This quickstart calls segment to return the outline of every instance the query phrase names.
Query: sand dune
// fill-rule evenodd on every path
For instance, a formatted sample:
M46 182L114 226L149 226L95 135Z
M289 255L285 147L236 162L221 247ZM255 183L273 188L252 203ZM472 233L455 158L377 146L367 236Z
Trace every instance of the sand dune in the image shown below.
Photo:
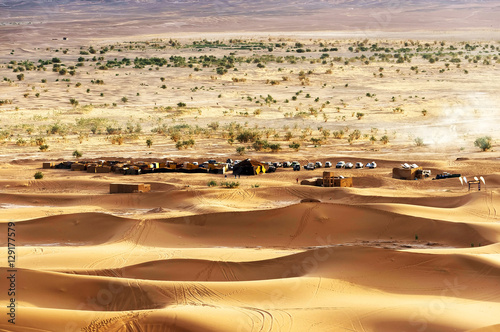
M347 329L419 331L423 327L431 331L470 330L496 324L496 313L500 308L499 300L500 260L498 242L499 226L485 215L477 215L469 222L453 218L482 202L482 193L437 199L427 206L418 198L395 197L400 203L375 203L367 196L365 204L301 203L279 208L245 212L222 212L170 218L148 219L123 218L106 213L81 213L51 216L16 222L19 255L23 258L17 271L18 284L23 286L17 299L20 312L15 329L0 322L0 327L12 331L39 331L41 326L50 326L51 330L118 331L159 331L167 328L177 331L246 331L263 330L267 331L339 330ZM466 315L479 304L484 309L473 315ZM205 250L205 258L201 260L195 250ZM207 314L214 319L203 319Z

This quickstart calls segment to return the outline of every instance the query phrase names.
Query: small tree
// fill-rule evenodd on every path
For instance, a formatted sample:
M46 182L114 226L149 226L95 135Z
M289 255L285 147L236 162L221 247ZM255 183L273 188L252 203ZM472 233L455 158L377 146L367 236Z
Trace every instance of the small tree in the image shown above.
M294 142L293 143L289 145L289 148L296 150L294 151L299 151L301 145L299 144L301 143Z
M35 173L34 176L35 179L43 179L44 175L42 172L39 171Z
M77 150L75 150L72 155L77 159L80 159L78 158L82 157L82 153Z
M389 137L386 135L385 135L381 137L380 141L385 145L389 143Z
M490 149L491 149L492 145L491 144L491 137L489 136L483 136L485 137L480 137L475 140L474 143L475 146L480 148L482 151L486 151Z
M270 148L272 152L277 152L281 150L281 145L278 143L273 143L275 144L270 144L269 147Z
M48 150L49 146L47 144L43 144L39 146L40 151L45 152Z
M153 144L153 140L151 139L147 139L146 142L146 146L147 144L148 148L152 148L151 147Z
M75 107L78 106L79 103L76 99L72 98L70 100L70 104Z
M310 139L311 141L315 146L315 147L317 146L321 146L322 140L322 138L312 138Z
M246 148L242 146L240 146L236 148L236 152L240 155L244 155L245 153Z

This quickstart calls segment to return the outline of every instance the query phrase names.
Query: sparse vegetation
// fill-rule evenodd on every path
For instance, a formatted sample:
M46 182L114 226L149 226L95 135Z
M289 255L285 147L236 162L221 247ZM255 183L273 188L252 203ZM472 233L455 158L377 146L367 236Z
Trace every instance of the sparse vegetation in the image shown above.
M240 155L244 155L246 151L246 148L242 146L240 146L236 148L236 152Z
M77 159L81 158L83 154L80 152L80 151L76 150L71 154Z
M474 142L474 145L479 148L483 151L487 151L491 149L492 147L491 141L492 141L491 137L489 136L478 137Z
M424 146L424 142L422 138L418 137L414 139L414 141L415 145L419 147Z

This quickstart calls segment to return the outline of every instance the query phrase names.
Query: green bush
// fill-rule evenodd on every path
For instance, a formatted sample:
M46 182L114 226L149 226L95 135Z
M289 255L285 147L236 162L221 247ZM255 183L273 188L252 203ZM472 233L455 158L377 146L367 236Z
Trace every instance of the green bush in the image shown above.
M228 188L234 188L239 187L240 183L238 182L234 182L224 181L226 182L222 182L221 181L220 186Z
M210 180L212 181L207 182L207 186L209 187L213 187L217 186L217 182L214 180Z
M42 172L39 171L35 173L34 176L35 179L43 179L44 175Z
M72 154L77 160L79 158L82 157L82 153L77 150L75 150Z
M246 148L242 146L240 146L236 148L236 152L240 155L244 155L245 153Z
M300 144L300 143L293 142L293 143L289 145L289 148L294 149L296 151L298 151L299 150L301 145Z
M474 141L474 144L475 146L480 148L482 151L486 151L490 149L491 149L492 145L491 144L491 137L489 136L486 136L478 138Z
M422 138L418 137L414 139L414 141L416 145L417 146L422 147L420 146L424 146L424 142Z

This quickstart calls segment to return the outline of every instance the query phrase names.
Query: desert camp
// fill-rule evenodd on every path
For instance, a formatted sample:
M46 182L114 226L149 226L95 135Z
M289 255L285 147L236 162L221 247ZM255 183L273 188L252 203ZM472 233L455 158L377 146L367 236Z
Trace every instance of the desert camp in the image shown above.
M500 330L500 131L500 1L333 1L329 0L287 1L163 1L35 1L5 0L0 2L0 267L3 280L0 284L0 331L19 332L49 331L62 332L348 332L488 332Z

